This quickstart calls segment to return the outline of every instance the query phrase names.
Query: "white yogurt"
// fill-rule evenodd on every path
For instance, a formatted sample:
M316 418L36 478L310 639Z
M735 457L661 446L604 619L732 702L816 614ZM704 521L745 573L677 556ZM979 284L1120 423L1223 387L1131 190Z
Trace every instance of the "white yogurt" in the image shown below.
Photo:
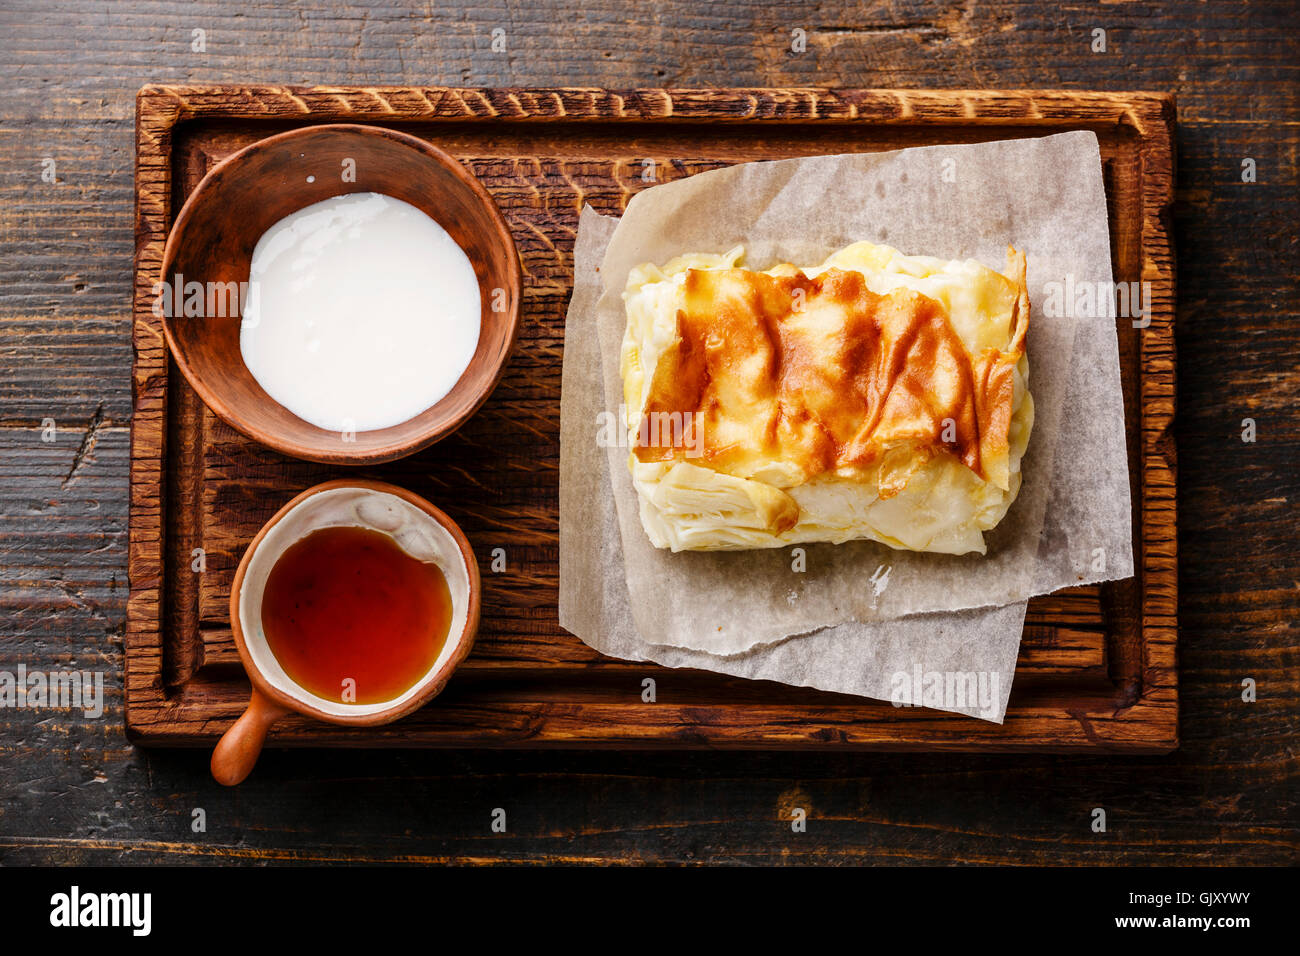
M241 327L240 352L251 374L272 398L306 421L327 430L359 432L385 428L408 420L445 397L461 376L475 352L480 332L481 290L467 254L437 222L411 204L379 193L358 193L333 198L305 207L274 224L258 241L251 260L250 289Z

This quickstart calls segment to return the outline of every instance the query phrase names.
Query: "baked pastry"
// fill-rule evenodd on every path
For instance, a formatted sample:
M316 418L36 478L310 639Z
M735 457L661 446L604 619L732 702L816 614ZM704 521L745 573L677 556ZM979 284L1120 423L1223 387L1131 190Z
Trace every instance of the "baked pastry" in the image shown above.
M983 533L1002 521L1021 485L1020 465L1034 420L1025 344L1029 315L1025 255L1009 247L1003 274L976 262L904 255L887 246L858 241L805 270L784 263L761 273L738 267L744 251L682 255L661 267L647 263L631 270L624 295L627 323L621 354L630 467L645 530L654 546L675 551L767 548L802 543L872 539L900 549L949 553L985 552Z

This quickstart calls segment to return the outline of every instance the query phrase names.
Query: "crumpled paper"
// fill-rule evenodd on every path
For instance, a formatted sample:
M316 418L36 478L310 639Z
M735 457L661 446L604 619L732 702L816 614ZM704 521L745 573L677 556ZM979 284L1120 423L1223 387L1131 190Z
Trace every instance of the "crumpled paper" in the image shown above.
M1108 228L1096 138L1077 131L1038 139L746 164L654 188L635 197L620 223L584 209L575 256L575 284L566 329L562 411L561 512L561 623L602 653L940 707L1000 721L1009 691L1027 597L1065 586L1132 575L1132 556L1127 464L1114 318L1048 315L1043 306L1048 284L1110 281ZM806 546L806 571L793 572L789 549L708 554L673 554L652 548L640 524L624 449L598 447L601 413L616 414L621 395L617 358L623 324L621 294L628 269L642 261L663 262L684 251L720 251L743 242L748 266L765 268L778 261L812 264L858 238L888 243L907 253L978 259L999 268L1008 241L1028 254L1032 317L1029 341L1030 385L1038 409L1020 496L999 528L987 535L989 555L959 557L901 552L873 543ZM988 701L913 700L930 675L982 674Z

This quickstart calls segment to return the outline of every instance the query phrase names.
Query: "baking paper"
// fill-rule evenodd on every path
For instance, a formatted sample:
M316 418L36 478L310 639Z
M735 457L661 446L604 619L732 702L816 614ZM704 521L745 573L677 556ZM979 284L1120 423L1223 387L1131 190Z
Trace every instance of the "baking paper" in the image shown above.
M620 222L584 209L575 254L574 293L566 325L561 432L560 623L603 654L930 706L1001 722L1013 676L1027 597L1075 584L1132 575L1130 503L1114 317L1099 307L1110 276L1109 237L1096 138L1086 131L1035 139L749 164L654 188L636 196ZM1000 269L1008 242L1028 254L1032 318L1029 338L1030 384L1037 410L1021 494L1000 527L987 535L989 555L959 557L901 552L874 543L806 546L807 570L794 572L788 549L710 554L672 554L651 548L639 521L624 448L602 447L598 439L622 398L617 363L624 319L621 298L628 268L644 261L664 262L683 252L718 252L743 243L748 267L764 269L780 260L810 265L859 238L889 244L908 254L977 259ZM954 676L969 689L979 688L979 699L951 699ZM1076 296L1091 289L1093 313Z
M1031 309L1027 354L1037 419L1022 467L1024 483L1005 520L985 536L989 553L958 556L895 550L874 542L802 545L803 559L796 563L789 548L726 552L671 552L654 548L643 530L626 462L629 449L606 442L633 616L646 642L728 655L835 624L893 619L920 613L1007 605L1070 585L1126 577L1133 571L1125 433L1114 318L1069 314L1075 310L1045 309L1052 282L1071 289L1100 288L1111 280L1108 223L1096 135L1081 131L1039 138L742 164L652 188L634 196L612 236L600 266L603 291L596 305L606 412L616 416L623 396L618 356L626 320L622 298L629 270L644 261L662 264L685 252L721 252L743 243L746 266L763 270L781 261L813 266L844 245L863 239L894 246L907 254L978 260L1000 270L1009 243L1027 254ZM593 265L575 259L575 273Z
M885 622L845 624L727 656L645 643L634 626L624 567L621 539L606 455L592 441L591 428L605 405L599 372L601 361L594 306L601 290L595 267L577 271L565 334L561 423L560 566L559 623L599 652L622 659L647 660L669 667L687 667L887 700L901 706L924 705L1002 723L1012 682L1025 613L1024 601L998 608L920 615ZM618 221L585 209L582 213L574 261L598 263ZM942 681L942 696L933 693Z

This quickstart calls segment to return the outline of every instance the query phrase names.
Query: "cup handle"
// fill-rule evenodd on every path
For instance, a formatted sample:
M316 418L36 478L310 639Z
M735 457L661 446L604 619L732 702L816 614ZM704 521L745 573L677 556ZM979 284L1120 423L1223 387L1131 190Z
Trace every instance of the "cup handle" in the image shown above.
M221 785L234 786L243 781L252 770L259 756L271 725L289 713L287 709L273 702L254 689L251 694L248 707L238 720L226 731L214 750L210 765L212 775Z

